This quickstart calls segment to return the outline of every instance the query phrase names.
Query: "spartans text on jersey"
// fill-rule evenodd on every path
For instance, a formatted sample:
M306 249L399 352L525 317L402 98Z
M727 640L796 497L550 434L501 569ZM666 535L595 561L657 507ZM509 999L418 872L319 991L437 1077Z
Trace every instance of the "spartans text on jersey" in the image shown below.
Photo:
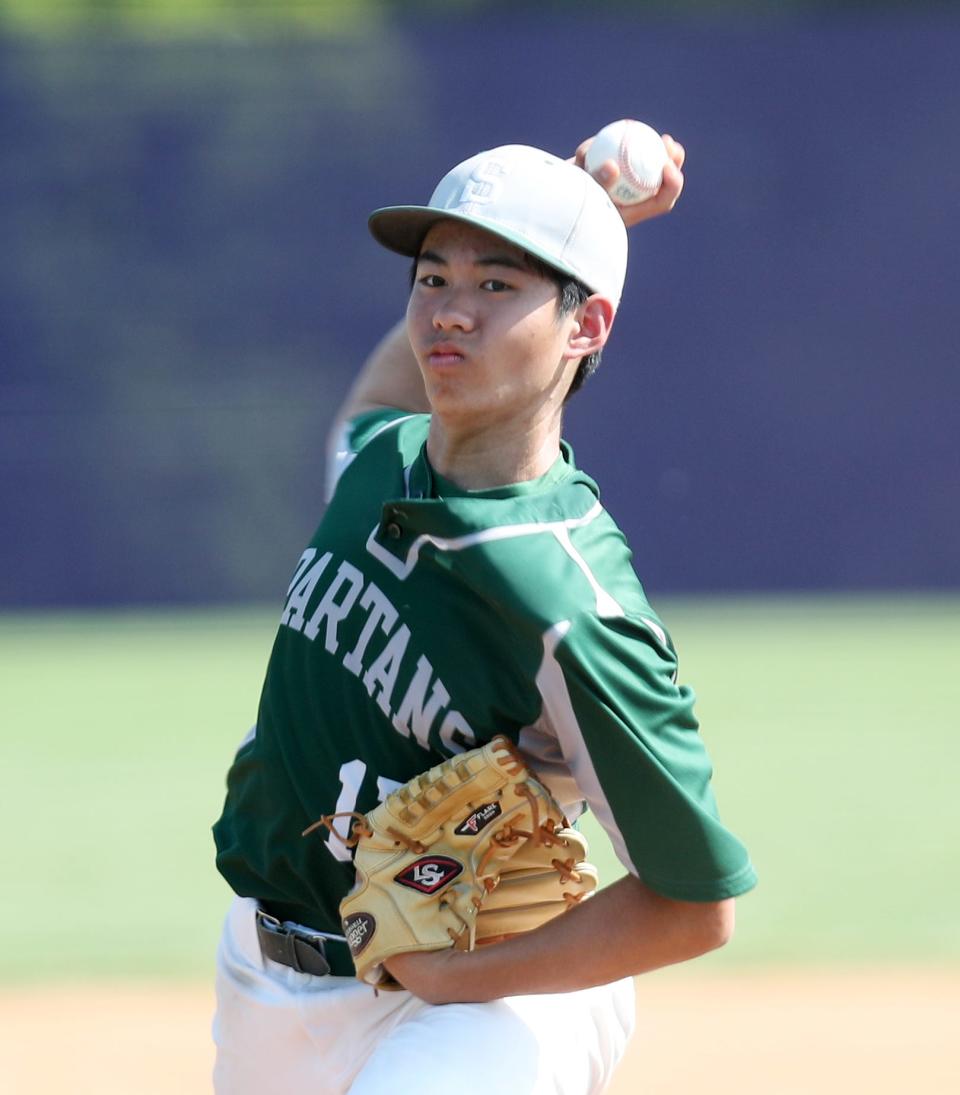
M412 733L423 748L429 748L428 737L435 720L443 714L438 737L451 752L461 752L477 745L474 732L460 711L448 708L451 695L425 656L409 649L411 634L396 608L374 582L368 581L359 569L345 560L333 567L331 551L318 556L317 549L309 548L302 554L288 592L280 623L315 641L321 638L327 654L341 657L343 667L359 679L397 731L407 738ZM343 653L338 633L341 623L353 613L367 614L353 648ZM386 636L386 642L375 656L371 649L378 631ZM405 688L397 687L401 680L408 681Z

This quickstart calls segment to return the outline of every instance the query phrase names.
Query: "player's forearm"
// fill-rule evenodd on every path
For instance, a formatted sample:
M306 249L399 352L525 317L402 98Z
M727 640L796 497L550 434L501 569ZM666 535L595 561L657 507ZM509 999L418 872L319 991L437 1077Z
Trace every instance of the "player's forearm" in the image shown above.
M341 422L367 410L383 407L391 407L414 412L427 412L429 408L420 371L406 334L405 323L401 321L388 331L366 360L337 416L337 421Z
M593 898L533 932L468 953L449 951L398 956L387 963L393 975L415 994L432 1003L483 1001L514 995L565 992L606 983L691 959L725 944L733 930L733 901L694 903L672 901L655 894L630 876L597 893Z

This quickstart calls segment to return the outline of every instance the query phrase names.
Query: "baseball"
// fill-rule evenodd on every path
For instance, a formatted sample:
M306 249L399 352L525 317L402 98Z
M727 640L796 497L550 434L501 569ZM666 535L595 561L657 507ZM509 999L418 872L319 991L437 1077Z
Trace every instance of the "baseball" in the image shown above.
M607 190L615 202L621 205L631 205L644 202L655 194L661 185L663 169L667 161L667 152L660 134L650 126L632 119L624 119L608 124L596 134L585 156L585 167L591 175L608 159L614 160L621 171L617 182Z

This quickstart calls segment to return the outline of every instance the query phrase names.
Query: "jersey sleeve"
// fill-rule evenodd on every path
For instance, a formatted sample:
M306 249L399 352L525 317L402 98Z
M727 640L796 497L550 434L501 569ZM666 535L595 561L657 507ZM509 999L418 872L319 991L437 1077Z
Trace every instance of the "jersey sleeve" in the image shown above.
M328 445L326 470L325 499L329 503L343 472L362 449L382 431L407 418L414 417L413 413L402 409L384 407L362 413L344 422L333 434Z
M574 619L556 647L552 689L547 681L553 720L563 752L578 784L625 866L654 891L677 900L714 901L740 894L755 886L756 876L745 846L721 823L711 783L712 767L694 714L694 692L676 682L677 660L670 640L656 621L635 616L608 618L589 613Z

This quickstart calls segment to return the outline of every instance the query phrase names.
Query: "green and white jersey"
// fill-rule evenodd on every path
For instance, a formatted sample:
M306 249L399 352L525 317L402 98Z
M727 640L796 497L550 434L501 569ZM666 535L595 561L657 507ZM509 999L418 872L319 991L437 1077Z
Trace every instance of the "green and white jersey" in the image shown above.
M550 472L534 481L477 492L461 491L432 472L424 450L430 417L383 411L355 419L339 461L345 465L325 515L290 582L265 680L255 730L241 747L229 774L225 810L215 826L219 868L236 893L265 901L276 914L324 931L339 932L338 904L353 882L350 852L324 829L300 836L320 815L373 808L394 787L447 757L504 733L517 743L572 818L593 809L626 868L662 895L693 901L717 900L749 890L756 880L745 848L719 821L710 783L711 766L694 717L692 691L677 683L677 659L670 639L644 596L623 535L601 505L596 484L576 468L568 445Z

